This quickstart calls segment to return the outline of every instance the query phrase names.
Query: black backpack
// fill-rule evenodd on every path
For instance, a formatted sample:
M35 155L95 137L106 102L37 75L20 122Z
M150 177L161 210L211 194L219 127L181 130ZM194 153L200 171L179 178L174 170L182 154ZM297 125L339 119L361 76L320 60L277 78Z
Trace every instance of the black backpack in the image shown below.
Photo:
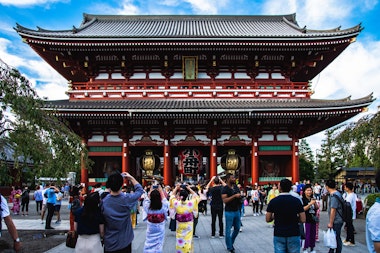
M340 202L342 206L342 213L338 211L340 210L338 209L337 208L337 213L342 217L343 221L347 223L351 223L352 222L353 212L352 207L350 203L350 202L345 201L343 198L339 197L338 196L334 194L333 196L335 196Z
M72 213L74 213L81 207L79 199L75 198L72 202L71 204L71 208L70 209Z
M29 198L29 192L26 190L24 190L21 197L22 197L23 200L28 200Z

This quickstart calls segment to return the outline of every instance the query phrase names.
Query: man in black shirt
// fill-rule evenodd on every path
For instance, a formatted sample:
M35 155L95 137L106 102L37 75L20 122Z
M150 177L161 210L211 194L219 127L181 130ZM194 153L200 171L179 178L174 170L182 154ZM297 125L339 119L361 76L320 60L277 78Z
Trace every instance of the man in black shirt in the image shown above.
M209 183L207 184L206 189L211 197L211 204L210 202L211 210L212 221L211 225L212 233L211 237L215 239L216 225L216 217L218 217L219 225L219 238L223 238L224 237L223 226L223 201L221 195L222 189L226 184L225 182L218 177L214 176L213 176ZM212 183L214 183L213 187L209 188Z
M222 198L225 205L225 216L226 224L225 239L227 250L231 253L235 252L233 245L236 238L239 233L241 222L241 212L240 212L242 196L239 189L236 185L236 180L234 175L228 173L226 176L226 183L227 185L223 187L222 192ZM233 225L234 229L231 235L231 231Z
M274 220L275 225L274 230L274 237L273 241L274 247L274 252L300 253L300 235L299 222L305 223L306 217L303 206L300 200L289 193L292 185L291 181L287 179L281 180L279 185L280 195L270 201L267 208L266 221L270 222Z

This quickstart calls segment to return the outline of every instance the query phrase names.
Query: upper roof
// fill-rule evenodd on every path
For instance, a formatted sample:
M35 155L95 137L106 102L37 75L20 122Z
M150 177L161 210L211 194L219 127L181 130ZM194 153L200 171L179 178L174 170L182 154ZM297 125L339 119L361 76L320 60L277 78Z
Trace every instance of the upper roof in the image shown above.
M360 24L348 29L341 30L340 27L328 30L310 30L305 27L301 28L296 21L296 14L282 15L262 15L244 16L222 15L124 15L100 15L84 14L84 18L81 24L78 28L74 27L69 30L48 30L37 27L37 30L28 29L18 24L16 28L17 32L30 37L43 38L60 38L68 40L84 40L95 39L116 40L114 39L127 40L139 39L154 40L160 39L165 40L198 40L212 39L216 40L221 39L227 40L232 39L236 40L243 39L264 40L293 39L297 38L302 40L315 39L330 39L333 37L343 37L357 35L362 29Z

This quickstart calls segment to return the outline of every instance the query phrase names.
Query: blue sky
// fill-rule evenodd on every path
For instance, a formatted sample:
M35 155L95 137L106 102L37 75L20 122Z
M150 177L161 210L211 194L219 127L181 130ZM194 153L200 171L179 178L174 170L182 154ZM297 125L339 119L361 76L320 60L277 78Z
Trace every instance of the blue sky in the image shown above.
M380 5L379 0L242 0L109 0L0 0L0 59L9 65L18 68L32 83L40 96L50 99L66 99L67 82L38 56L27 44L23 43L13 28L17 23L25 27L35 29L39 27L52 30L63 30L70 29L74 26L79 27L85 13L93 14L156 15L174 14L201 15L275 15L296 13L298 23L301 27L305 26L310 29L332 29L340 26L345 29L361 23L364 29L355 42L319 75L311 82L314 93L313 98L330 99L338 99L350 96L354 99L365 96L373 92L375 99L380 97L380 32L378 28L380 21ZM319 148L323 133L312 136L307 139L313 149ZM368 113L375 113L380 103L379 98L370 106Z

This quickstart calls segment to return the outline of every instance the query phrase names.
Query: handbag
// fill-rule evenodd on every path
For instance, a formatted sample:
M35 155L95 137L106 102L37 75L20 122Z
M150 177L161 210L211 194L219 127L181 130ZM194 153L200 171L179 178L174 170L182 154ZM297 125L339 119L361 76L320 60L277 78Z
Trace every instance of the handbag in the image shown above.
M325 246L329 248L333 249L337 248L337 244L335 232L332 228L330 228L326 231L323 231L324 235L324 246Z
M78 236L77 232L75 231L70 231L67 233L66 242L66 246L70 248L75 248L77 242Z

